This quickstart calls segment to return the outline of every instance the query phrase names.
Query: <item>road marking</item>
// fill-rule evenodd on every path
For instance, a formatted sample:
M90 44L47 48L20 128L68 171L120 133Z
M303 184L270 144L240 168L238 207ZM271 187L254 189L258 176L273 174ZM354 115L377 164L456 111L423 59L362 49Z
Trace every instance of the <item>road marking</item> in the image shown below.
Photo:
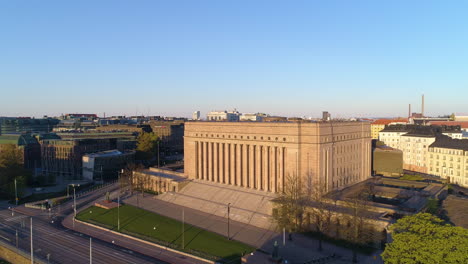
M19 215L17 216L6 218L4 220L9 222L12 221L23 219L29 217L25 215Z
M0 236L0 237L10 242L12 241L8 238L1 235Z

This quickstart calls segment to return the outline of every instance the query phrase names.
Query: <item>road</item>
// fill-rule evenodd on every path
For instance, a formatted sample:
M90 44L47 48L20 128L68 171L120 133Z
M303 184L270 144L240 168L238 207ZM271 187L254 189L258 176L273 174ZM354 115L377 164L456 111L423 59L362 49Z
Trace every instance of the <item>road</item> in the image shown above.
M88 237L74 231L60 227L56 222L52 223L43 219L43 216L35 216L33 219L33 241L34 255L44 260L49 256L50 263L90 263L89 256L89 245L90 241ZM10 211L4 209L0 211L0 238L16 246L16 230L18 233L18 247L30 253L30 221L31 217L22 214L16 213L12 216ZM92 255L93 263L166 263L131 251L115 246L97 239L93 239L92 246Z
M30 219L33 218L33 239L34 257L50 263L90 263L90 236L62 226L62 221L73 213L73 200L59 206L50 212L18 206L12 210L5 206L0 206L0 240L22 249L26 253L30 254ZM117 244L113 244L102 231L92 233L92 263L155 263L159 264L174 263L198 263L176 253L167 252L153 246L148 245L132 250ZM98 199L104 198L106 192L111 192L117 189L116 184L81 196L76 202L78 211L84 208ZM154 251L158 251L162 258L155 257ZM127 245L133 245L132 241L127 241ZM120 242L125 240L119 237Z

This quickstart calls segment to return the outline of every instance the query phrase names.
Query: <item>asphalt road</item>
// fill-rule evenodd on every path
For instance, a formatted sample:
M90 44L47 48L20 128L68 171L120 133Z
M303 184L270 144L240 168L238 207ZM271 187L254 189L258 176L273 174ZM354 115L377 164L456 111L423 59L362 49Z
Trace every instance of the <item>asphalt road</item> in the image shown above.
M62 226L61 221L66 215L74 213L72 207L73 202L69 201L50 213L34 209L29 209L22 206L16 208L18 211L13 212L6 207L0 208L0 240L8 243L21 249L29 254L30 252L30 219L33 218L33 239L34 257L42 259L47 263L47 258L52 263L90 263L90 237L66 228ZM99 239L100 238L92 238L92 263L140 263L144 264L149 263L168 263L158 259L136 252L127 249ZM84 206L90 202L104 196L107 191L112 191L116 189L116 185L93 192L91 192L77 199L77 208Z
M56 222L52 223L44 219L40 216L33 217L33 241L34 255L46 261L49 255L50 263L90 263L89 245L90 241L89 237L71 230L60 227ZM16 230L18 233L18 247L30 253L30 217L22 214L16 213L12 217L11 210L0 210L0 239L16 246ZM97 239L93 239L92 244L92 257L93 263L166 263L119 247Z

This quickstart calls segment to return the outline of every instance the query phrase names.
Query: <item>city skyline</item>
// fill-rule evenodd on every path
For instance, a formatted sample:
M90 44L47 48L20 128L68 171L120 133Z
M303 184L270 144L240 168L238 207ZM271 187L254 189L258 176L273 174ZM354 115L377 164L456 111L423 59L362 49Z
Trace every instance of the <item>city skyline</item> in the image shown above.
M68 3L50 1L41 3L7 2L0 4L0 23L4 28L0 37L2 102L0 116L49 116L81 112L111 115L154 115L190 117L193 111L200 110L203 117L208 111L238 108L242 113L265 112L274 115L319 117L322 111L329 111L333 117L386 117L407 116L408 104L412 104L413 112L420 112L420 95L426 94L426 115L435 116L467 111L464 100L468 94L467 83L465 79L468 37L464 11L467 4L461 1L451 5L426 1L381 3L369 1L342 2L338 1L316 2L298 1L297 5L275 2L250 2L222 3L210 1L141 2L137 4L111 1Z

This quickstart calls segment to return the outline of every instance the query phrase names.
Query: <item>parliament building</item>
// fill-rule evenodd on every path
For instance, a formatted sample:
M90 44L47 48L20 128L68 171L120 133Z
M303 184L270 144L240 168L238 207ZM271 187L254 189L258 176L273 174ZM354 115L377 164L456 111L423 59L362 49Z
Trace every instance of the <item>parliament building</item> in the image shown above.
M203 122L197 121L185 123L184 142L184 165L185 175L189 178L275 193L280 192L283 188L288 178L298 174L302 180L312 179L313 183L324 187L326 192L346 187L369 178L371 174L371 136L370 124L366 122L306 122L302 121L290 122Z

